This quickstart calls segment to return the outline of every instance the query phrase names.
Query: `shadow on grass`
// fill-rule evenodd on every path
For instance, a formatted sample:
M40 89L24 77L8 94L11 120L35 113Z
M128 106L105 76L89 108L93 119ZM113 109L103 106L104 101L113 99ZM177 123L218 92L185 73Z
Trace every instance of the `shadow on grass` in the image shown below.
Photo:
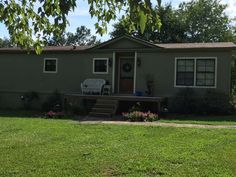
M168 116L162 117L161 118L162 120L185 121L194 121L217 122L224 122L228 121L235 122L236 124L236 115L213 115L209 116L203 115L184 115L170 114L166 115ZM0 110L0 118L40 118L51 119L49 118L45 117L46 112L41 111L23 110L12 110L6 109L8 110ZM85 121L89 120L92 121L103 120L103 121L107 120L120 121L124 121L123 117L119 115L114 116L110 118L102 117L92 118L94 117L88 117L85 115L66 115L62 117L60 117L50 118L52 119L69 120L74 120Z
M229 121L236 122L236 115L173 115L175 114L171 115L171 114L169 115L164 118L161 119L165 120L169 120L190 121L218 121L218 122L223 121Z
M1 108L0 113L0 117L3 118L41 118L50 119L50 118L46 117L46 112L33 110L9 110L11 109L3 110ZM58 117L52 118L51 119L71 120L77 120L80 118L77 116L66 115L62 117Z

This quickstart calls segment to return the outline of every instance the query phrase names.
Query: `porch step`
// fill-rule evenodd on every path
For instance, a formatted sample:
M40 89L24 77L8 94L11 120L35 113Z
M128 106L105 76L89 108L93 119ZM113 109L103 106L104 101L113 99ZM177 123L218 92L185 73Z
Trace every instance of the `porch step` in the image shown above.
M92 110L92 112L100 112L109 113L113 113L114 109L112 108L106 108L94 107Z
M116 108L116 105L114 104L105 104L99 103L94 105L96 106L93 108L101 108L114 109L115 106Z
M105 117L111 117L116 113L118 105L118 100L104 99L97 99L95 106L94 106L89 114L89 116L93 116L100 117L104 116Z
M105 118L110 117L113 115L110 113L103 113L95 112L91 112L90 111L89 116L100 117L107 117Z
M117 100L105 99L98 99L96 103L99 104L116 104L117 102Z

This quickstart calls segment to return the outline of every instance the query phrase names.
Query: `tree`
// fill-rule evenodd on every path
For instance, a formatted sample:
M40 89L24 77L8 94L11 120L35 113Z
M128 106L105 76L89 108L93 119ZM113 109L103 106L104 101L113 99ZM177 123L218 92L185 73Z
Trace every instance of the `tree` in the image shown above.
M11 40L6 38L1 39L3 38L0 38L0 48L9 47L13 47L13 44Z
M159 14L159 18L161 21L161 29L157 26L153 26L147 22L147 25L144 31L144 33L141 32L140 28L130 30L129 25L129 20L126 20L130 17L125 17L118 22L118 23L114 24L114 31L110 33L111 37L116 37L125 34L129 34L136 37L147 40L157 42L163 43L178 42L184 42L182 41L186 38L185 35L185 27L181 20L179 20L178 16L176 11L174 10L173 9L171 4L166 4L165 6L161 6L161 4L156 7L155 6L155 11Z
M188 3L181 3L177 9L172 8L171 3L164 6L159 5L155 9L159 15L162 24L161 28L153 28L153 26L148 23L143 34L142 32L141 34L140 29L129 30L129 24L127 19L129 16L122 19L121 21L114 25L114 30L111 34L112 37L116 37L120 34L130 34L137 37L151 41L166 43L185 42L211 42L230 41L234 41L235 39L234 29L231 25L229 17L225 13L226 5L220 4L218 0L193 0Z
M98 43L101 41L97 41L96 36L92 35L91 34L91 30L86 28L85 26L82 26L77 28L75 33L73 33L69 32L64 34L58 38L58 37L53 36L53 37L48 39L46 45L51 46L66 46L70 45L79 46L93 45Z
M180 4L178 11L179 17L186 25L186 33L187 41L192 42L214 42L227 41L231 41L234 36L231 25L230 26L230 21L229 17L225 14L225 10L227 6L228 5L222 4L221 4L219 0L193 0L191 1L185 4L185 2Z
M33 45L35 48L37 53L41 53L41 47L49 36L52 35L58 37L64 32L67 24L68 24L67 17L68 13L74 10L76 6L76 0L6 0L4 1L0 1L0 22L5 24L8 30L13 42L19 46L24 47L29 49ZM106 32L107 27L107 23L117 18L117 10L122 11L130 16L130 20L131 26L135 26L140 27L141 31L144 31L147 21L151 22L159 18L157 14L152 10L152 4L151 0L87 0L90 8L89 11L92 17L96 17L98 22L95 25L98 33L102 34ZM36 40L33 40L33 36L36 36ZM160 21L156 24L160 26Z

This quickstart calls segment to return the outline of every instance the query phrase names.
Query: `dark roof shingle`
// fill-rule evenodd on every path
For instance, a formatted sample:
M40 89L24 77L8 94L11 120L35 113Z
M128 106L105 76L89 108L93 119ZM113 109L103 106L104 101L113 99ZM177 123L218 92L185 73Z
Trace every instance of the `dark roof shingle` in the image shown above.
M208 48L206 49L211 48L236 48L236 45L234 43L230 42L218 42L216 43L176 43L160 44L155 44L158 46L162 48L169 49L199 49Z

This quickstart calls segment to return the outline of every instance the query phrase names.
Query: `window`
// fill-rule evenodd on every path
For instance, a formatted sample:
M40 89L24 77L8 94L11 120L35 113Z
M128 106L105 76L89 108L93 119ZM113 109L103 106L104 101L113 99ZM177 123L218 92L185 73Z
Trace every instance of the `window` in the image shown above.
M204 58L200 57L202 58L176 58L176 75L175 86L200 87L215 87L216 85L216 58Z
M199 86L214 86L215 84L215 60L213 59L198 59L197 62L197 66L196 85Z
M189 86L193 86L194 84L194 60L192 59L180 59L178 60L177 61L177 76L176 85Z
M108 59L106 58L95 58L97 59L93 59L93 73L98 74L107 74L108 72Z
M57 59L55 58L45 58L44 61L44 73L57 73Z

